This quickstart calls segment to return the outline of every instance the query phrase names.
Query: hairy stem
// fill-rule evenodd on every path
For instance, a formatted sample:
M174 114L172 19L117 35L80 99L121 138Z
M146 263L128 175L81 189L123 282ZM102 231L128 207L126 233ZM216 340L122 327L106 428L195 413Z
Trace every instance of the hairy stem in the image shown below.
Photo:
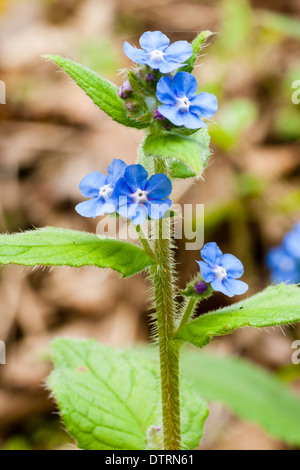
M157 264L152 270L152 274L154 285L156 307L158 340L160 359L163 426L164 450L181 450L180 410L179 381L179 344L175 341L171 341L176 327L175 322L174 285L173 272L173 265L170 234L170 229L171 223L169 218L161 219L157 222L154 244L154 251L156 256ZM156 173L166 173L167 168L163 159L156 159L155 168Z
M189 320L194 311L197 304L199 300L195 297L191 296L187 302L186 302L184 311L178 330L182 328Z

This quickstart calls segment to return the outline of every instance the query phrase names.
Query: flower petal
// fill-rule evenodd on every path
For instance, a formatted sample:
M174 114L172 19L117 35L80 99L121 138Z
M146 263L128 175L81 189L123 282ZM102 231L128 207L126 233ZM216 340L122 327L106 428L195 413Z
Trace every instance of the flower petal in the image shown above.
M122 177L117 180L114 189L112 193L111 198L113 201L113 203L116 208L122 205L127 205L128 202L132 200L131 195L132 197L133 192L129 186L128 185L124 177Z
M117 212L123 217L131 219L134 224L139 225L143 223L146 219L147 215L145 207L143 205L136 203L129 203L129 204L121 206L117 209Z
M232 297L235 295L241 295L245 293L248 289L248 285L244 282L239 280L227 278L222 281L223 287L223 293L228 296Z
M244 268L242 262L232 254L227 254L223 255L221 260L220 265L221 266L226 270L228 277L234 278L238 278L242 276L244 272Z
M85 176L81 181L79 185L79 188L83 196L88 197L93 197L97 196L98 198L100 188L106 184L106 177L107 176L102 173L98 172L92 172Z
M145 207L147 211L149 217L156 220L161 219L164 215L170 208L172 204L171 200L167 198L168 199L161 200L157 199L159 200L148 201L145 203Z
M165 52L165 58L167 61L171 61L179 63L183 63L193 55L193 50L191 45L186 41L177 41L169 46Z
M290 232L286 235L285 236L283 240L283 245L288 253L292 256L296 257L296 258L300 259L300 226L298 223L291 232Z
M282 271L279 269L274 269L271 273L271 278L274 283L278 284L282 283L291 284L296 284L299 282L300 278L300 271L297 267L295 270L289 271Z
M147 191L147 195L149 199L163 199L167 197L171 194L172 190L172 184L168 177L166 175L162 174L156 174L152 176L151 176L146 186L145 190Z
M221 281L220 279L216 279L211 282L211 285L214 290L222 293L229 297L232 297L236 295L241 295L247 291L248 289L248 285L242 281L234 279L224 279Z
M210 266L214 268L215 266L219 264L223 255L223 253L215 242L212 242L205 244L201 251L201 255L204 261Z
M170 73L178 69L179 68L183 67L188 64L183 64L179 62L176 62L168 60L163 60L159 63L158 67L160 72L165 74Z
M96 211L96 216L101 216L105 214L114 213L116 210L116 206L114 201L112 198L108 198L107 200L100 204L99 205Z
M185 117L183 116L187 113L181 113L179 109L176 105L172 105L166 104L168 105L162 105L158 107L158 111L166 118L175 125L178 126L183 126L185 122Z
M139 42L141 47L147 52L151 52L155 50L163 50L167 48L170 43L170 39L160 31L148 31L143 34L140 38Z
M120 159L114 159L112 163L108 166L108 171L107 184L114 184L117 180L119 178L124 175L124 171L127 166L125 162Z
M95 218L97 215L97 211L99 207L102 203L100 199L101 198L93 198L86 201L79 203L75 208L75 209L81 216L86 217L91 217Z
M127 42L125 42L123 48L123 50L126 56L135 63L140 64L146 64L148 59L148 55L143 50L135 48Z
M190 111L204 118L211 118L217 112L218 108L218 102L216 97L212 94L204 92L203 92L191 99L191 104Z
M187 72L179 72L174 76L173 81L173 85L176 90L176 93L178 97L182 97L186 96L190 99L192 99L196 95L198 87L197 81L195 77L189 73Z
M142 165L138 164L134 164L136 165L130 165L125 169L124 176L125 180L127 184L133 192L135 192L139 189L144 190L147 183L148 174L147 172Z
M183 113L183 118L184 126L189 129L198 129L207 127L207 124L199 117L195 114L191 112L186 112L188 113Z
M282 271L288 272L296 269L298 264L296 258L292 257L284 248L283 246L278 246L270 249L266 258L266 262L269 269L279 269Z
M209 283L213 281L215 277L215 274L211 268L208 264L202 261L196 261L199 265L201 274L204 280Z
M158 99L161 103L169 105L173 105L176 104L176 95L175 90L172 84L172 80L171 77L162 77L157 84L156 95Z

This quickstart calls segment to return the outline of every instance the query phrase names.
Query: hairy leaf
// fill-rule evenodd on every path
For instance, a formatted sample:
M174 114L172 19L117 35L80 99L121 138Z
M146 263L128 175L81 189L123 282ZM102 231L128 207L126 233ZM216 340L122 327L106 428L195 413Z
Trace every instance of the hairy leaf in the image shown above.
M277 325L288 324L300 321L300 291L298 287L294 285L289 285L282 284L275 286L270 286L262 292L240 302L207 314L203 315L184 326L176 335L176 339L180 339L200 347L207 345L214 337L228 334L239 328L246 327L265 327Z
M141 128L147 127L147 124L135 120L129 117L126 108L124 101L119 96L118 90L117 86L101 76L82 65L57 55L48 55L44 58L51 60L63 69L76 83L93 101L96 105L114 120L128 127Z
M190 379L196 391L209 401L222 403L239 416L244 419L258 424L273 437L280 439L291 445L300 446L300 402L285 384L268 372L242 359L231 357L223 357L189 349L184 351L182 359L183 377Z
M152 360L138 351L127 351L123 352L101 345L94 340L84 341L65 339L57 339L52 344L54 360L56 368L49 378L49 384L60 407L63 418L69 432L77 440L79 448L89 450L139 450L148 448L148 430L153 426L161 426L161 420L159 384L159 368L156 360ZM203 425L208 413L206 405L188 384L182 397L183 409L183 447L190 449L197 446L203 431Z
M154 264L154 260L147 255L141 248L132 244L122 241L103 237L101 238L93 234L77 231L50 227L46 228L9 235L0 235L0 264L17 264L29 266L42 265L52 265L59 266L66 265L74 267L80 267L86 265L93 265L102 268L110 268L121 273L125 277L133 275L143 270L150 265Z
M210 151L209 147L210 141L209 135L206 129L202 129L190 136L185 136L173 133L166 133L162 135L150 134L145 140L143 144L143 149L146 155L150 155L156 157L160 156L170 160L171 165L177 161L184 165L184 167L180 166L175 173L173 171L173 177L185 177L193 175L201 176L210 155Z

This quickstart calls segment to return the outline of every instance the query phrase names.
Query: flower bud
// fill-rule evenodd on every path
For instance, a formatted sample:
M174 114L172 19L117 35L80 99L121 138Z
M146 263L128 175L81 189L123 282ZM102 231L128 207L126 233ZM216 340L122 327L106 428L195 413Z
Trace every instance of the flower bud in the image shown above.
M164 115L163 117L162 114L157 110L159 109L155 109L153 112L153 116L155 120L161 121L165 121Z
M119 96L123 99L129 98L127 97L130 96L133 91L133 90L129 81L125 81L122 85L119 90Z
M126 105L126 107L129 112L133 112L135 109L135 103L133 102L128 102Z
M155 77L152 73L148 73L145 78L146 80L146 82L151 83L155 81Z
M201 281L196 284L195 283L194 289L196 293L200 295L206 292L207 290L207 284L203 281Z

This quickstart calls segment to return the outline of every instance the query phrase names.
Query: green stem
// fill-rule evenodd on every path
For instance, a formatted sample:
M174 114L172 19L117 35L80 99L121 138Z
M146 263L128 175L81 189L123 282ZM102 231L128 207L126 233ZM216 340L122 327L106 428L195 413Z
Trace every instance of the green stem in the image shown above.
M155 254L152 249L149 243L148 239L144 233L141 227L142 226L136 226L136 230L139 236L139 239L146 253L155 260Z
M152 274L154 285L157 320L157 329L160 360L162 409L163 421L164 450L181 450L180 409L179 384L179 343L171 340L176 327L175 322L174 284L173 273L173 266L170 236L170 219L160 219L157 223L157 232L155 235L154 249L157 262L157 266L152 268ZM155 166L156 173L167 173L165 163L162 159L157 159Z
M186 306L179 326L177 331L183 327L189 320L194 311L195 308L199 300L199 299L195 298L197 297L191 296L186 304Z

